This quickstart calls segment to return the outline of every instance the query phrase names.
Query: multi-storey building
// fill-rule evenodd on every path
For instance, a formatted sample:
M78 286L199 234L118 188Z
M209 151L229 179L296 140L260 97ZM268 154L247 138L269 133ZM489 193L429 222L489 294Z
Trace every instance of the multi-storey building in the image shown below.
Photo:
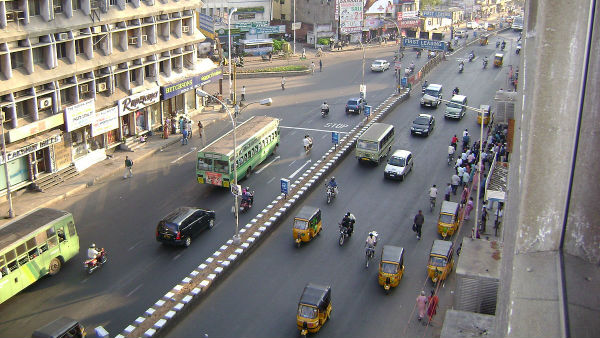
M0 0L0 109L4 118L3 123L11 188L27 186L41 177L54 174L73 165L81 170L106 157L106 153L127 140L160 128L167 117L190 114L202 108L194 89L222 75L213 63L198 51L198 46L205 38L195 27L197 8L203 5L200 1L184 0ZM7 191L3 173L0 177L0 190Z

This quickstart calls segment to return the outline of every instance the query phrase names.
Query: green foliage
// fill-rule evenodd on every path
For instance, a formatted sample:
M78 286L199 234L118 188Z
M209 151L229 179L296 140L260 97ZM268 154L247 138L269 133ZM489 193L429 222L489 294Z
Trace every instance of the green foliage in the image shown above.
M320 38L317 40L317 44L322 45L329 45L330 41L330 38Z
M283 46L284 40L275 40L274 38L273 43L273 49L274 51L278 51L282 50Z
M442 0L421 0L420 3L419 9L431 9L435 7L439 6L442 4Z

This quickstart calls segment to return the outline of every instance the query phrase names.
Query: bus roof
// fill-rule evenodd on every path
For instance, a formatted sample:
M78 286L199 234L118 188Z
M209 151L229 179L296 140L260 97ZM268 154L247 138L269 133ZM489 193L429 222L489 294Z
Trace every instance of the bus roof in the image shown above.
M374 141L378 141L386 134L389 129L393 129L393 126L389 124L379 123L374 123L358 138L361 140Z
M271 125L278 126L279 122L277 118L265 116L255 116L236 126L237 150L243 149L244 144L249 141L251 137L260 131ZM214 153L232 156L233 141L232 130L231 130L199 151L199 152L206 153Z
M53 222L68 215L70 212L47 208L40 208L24 216L3 226L0 230L0 252L12 245L14 243L34 232L39 228L45 225Z

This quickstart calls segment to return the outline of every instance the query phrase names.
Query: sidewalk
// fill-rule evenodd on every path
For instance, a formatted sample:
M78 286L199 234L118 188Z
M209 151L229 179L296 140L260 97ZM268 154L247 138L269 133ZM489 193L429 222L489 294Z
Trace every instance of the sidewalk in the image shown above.
M172 145L181 141L181 134L169 135L169 139L162 139L162 133L156 133L152 136L148 137L147 142L141 147L132 152L117 150L104 160L95 164L83 171L77 176L61 184L50 188L45 192L32 191L25 188L13 193L12 198L13 210L16 217L27 213L37 208L46 207L81 191L97 182L114 177L122 177L125 171L124 162L127 155L134 161L133 171L135 176L136 167L145 159L157 152L167 148ZM197 137L198 133L197 120L203 121L203 131L205 135L209 126L218 120L228 118L227 113L213 112L209 110L196 114L191 117L195 124L193 130L193 136ZM5 196L0 203L0 208L3 217L8 216L8 201ZM10 221L8 218L0 218L0 226Z

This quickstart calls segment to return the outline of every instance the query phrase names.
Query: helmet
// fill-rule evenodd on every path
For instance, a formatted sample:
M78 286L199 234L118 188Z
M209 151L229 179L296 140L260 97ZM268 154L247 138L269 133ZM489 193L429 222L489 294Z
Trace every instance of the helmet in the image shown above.
M436 186L434 183L433 185L434 189Z
M324 104L327 104L326 100L325 102L324 100Z
M250 189L247 185L246 190L246 191L250 192Z
M95 248L96 246L95 242L94 244L93 242L90 246L90 248Z
M331 178L332 181L335 181L335 177L333 175Z
M345 216L348 217L352 214L348 211Z

